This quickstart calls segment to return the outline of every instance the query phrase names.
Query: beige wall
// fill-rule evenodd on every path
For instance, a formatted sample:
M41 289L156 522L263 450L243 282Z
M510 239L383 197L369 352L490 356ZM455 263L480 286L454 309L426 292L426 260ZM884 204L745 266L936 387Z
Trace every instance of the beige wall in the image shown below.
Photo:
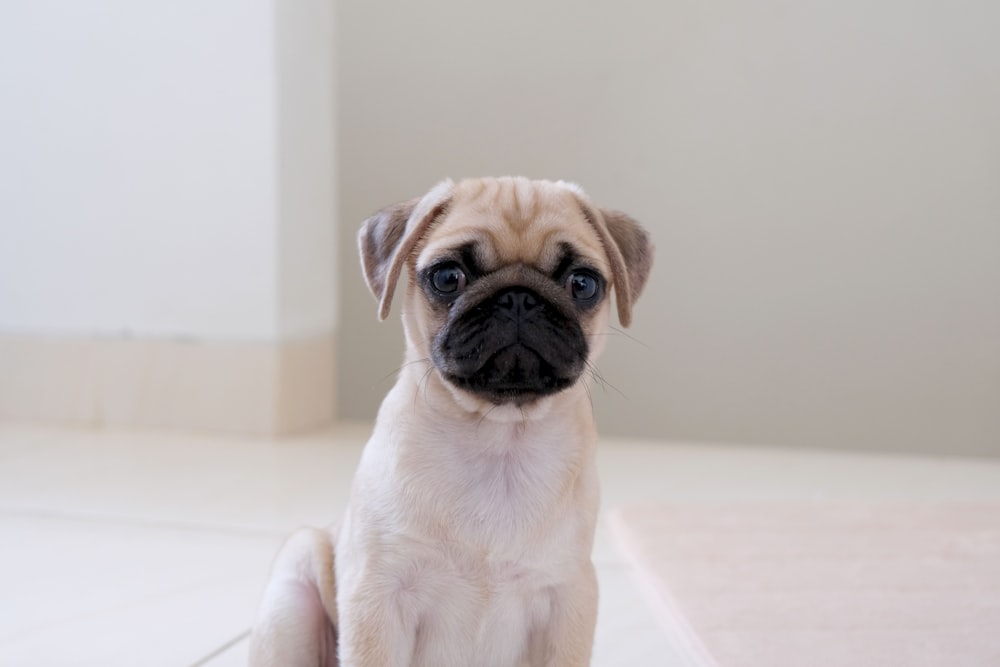
M577 180L598 202L628 211L648 225L659 244L658 262L629 336L615 335L599 367L615 389L596 393L598 417L605 432L692 439L1000 454L1000 39L1000 5L993 0L941 3L904 1L788 2L460 2L385 3L344 0L339 9L342 255L340 413L347 417L370 417L390 383L403 349L398 319L376 323L374 302L361 282L352 243L356 226L373 208L420 193L441 177L509 173Z

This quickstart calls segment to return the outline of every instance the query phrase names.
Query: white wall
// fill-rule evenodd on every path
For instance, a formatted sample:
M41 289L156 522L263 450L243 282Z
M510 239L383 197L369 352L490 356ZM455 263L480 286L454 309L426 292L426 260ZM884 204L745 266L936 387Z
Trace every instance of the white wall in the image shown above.
M338 267L336 253L335 92L334 31L333 0L274 0L274 16L277 38L276 51L278 122L277 133L278 156L279 228L277 261L279 266L278 321L279 335L284 338L296 338L329 332L337 329Z
M335 325L332 126L333 122L332 2L313 1L229 0L214 2L137 3L126 0L79 2L42 0L3 4L0 17L0 332L68 336L178 337L217 340L272 340L330 331Z
M398 323L376 324L374 303L360 279L352 243L355 226L377 207L421 192L442 177L510 173L578 180L599 203L631 212L651 229L660 249L650 286L636 309L635 339L615 334L600 368L614 389L596 395L603 431L663 437L828 446L1000 453L1000 5L991 0L760 2L542 2L468 3L452 0L396 4L343 0L340 12L343 309L340 386L342 414L372 416L402 356Z
M240 0L159 2L39 0L0 5L0 419L136 428L172 428L272 433L315 427L332 419L336 307L333 0Z

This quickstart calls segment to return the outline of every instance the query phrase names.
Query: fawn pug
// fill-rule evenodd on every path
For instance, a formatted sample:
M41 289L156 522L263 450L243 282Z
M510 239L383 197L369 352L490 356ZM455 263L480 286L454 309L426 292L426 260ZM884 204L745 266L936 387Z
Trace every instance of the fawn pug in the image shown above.
M595 462L596 433L588 390L590 365L602 349L611 314L612 291L620 323L629 325L634 302L647 281L653 249L647 233L628 215L596 207L576 185L519 178L444 181L422 197L388 207L366 220L359 235L363 271L385 319L402 272L408 275L402 312L406 341L405 362L383 404L355 476L348 509L342 521L331 530L304 529L293 535L277 556L251 641L251 664L288 667L304 665L470 667L589 665L597 612L597 583L591 557L599 494Z

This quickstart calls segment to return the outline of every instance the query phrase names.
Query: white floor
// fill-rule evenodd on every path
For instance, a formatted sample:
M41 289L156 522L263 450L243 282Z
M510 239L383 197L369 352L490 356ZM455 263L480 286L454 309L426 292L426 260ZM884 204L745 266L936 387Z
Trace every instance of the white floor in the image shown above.
M273 552L287 533L300 524L322 525L337 517L346 500L349 482L368 429L350 424L325 432L280 440L45 429L0 425L0 665L108 665L190 667L225 667L246 664L246 636ZM707 504L721 501L915 499L1000 499L1000 461L801 451L752 447L607 440L599 450L605 509L630 501L651 500ZM658 626L603 524L594 550L603 592L593 665L631 667L686 664L668 629Z

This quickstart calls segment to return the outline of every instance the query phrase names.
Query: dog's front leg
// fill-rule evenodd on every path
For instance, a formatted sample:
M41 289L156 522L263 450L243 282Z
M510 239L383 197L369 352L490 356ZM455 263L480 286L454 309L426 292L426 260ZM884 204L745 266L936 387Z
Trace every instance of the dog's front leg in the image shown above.
M550 621L533 639L530 660L531 667L582 667L590 664L598 607L598 587L596 573L592 561L582 565L578 577L553 590Z
M340 608L339 623L340 658L342 667L409 667L413 662L416 639L416 619L410 618L406 610L395 605L392 595L384 595L384 587L361 584L357 586L346 586L337 604Z
M258 618L250 638L249 663L252 667L337 667L337 645L334 570L332 536L329 532L311 529L302 529L293 534L283 546L276 558L261 604Z

